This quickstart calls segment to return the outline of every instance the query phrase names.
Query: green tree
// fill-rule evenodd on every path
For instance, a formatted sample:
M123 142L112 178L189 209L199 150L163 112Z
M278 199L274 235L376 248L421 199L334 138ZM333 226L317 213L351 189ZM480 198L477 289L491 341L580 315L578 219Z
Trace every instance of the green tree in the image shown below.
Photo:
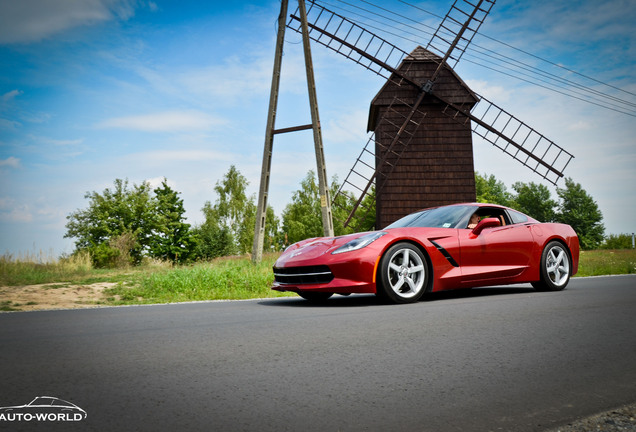
M582 187L579 183L575 183L571 178L566 178L565 183L565 188L557 188L557 193L561 199L556 216L556 221L570 225L578 235L582 249L593 249L598 247L604 239L604 233L603 216L597 204L593 199Z
M477 202L497 204L512 207L514 207L514 201L513 197L506 187L504 183L496 179L494 175L486 176L487 175L482 176L477 172L475 172L475 176L476 194Z
M205 217L205 222L197 229L197 233L201 236L198 248L201 258L209 258L237 254L250 253L253 243L256 209L254 196L248 197L246 193L248 182L246 178L232 165L221 181L217 182L214 189L218 196L214 206L209 201L205 203L203 210Z
M375 186L372 186L370 191L363 199L358 209L354 215L352 220L354 220L352 226L356 227L356 231L370 231L374 229L376 224L376 201Z
M286 237L286 244L291 244L304 239L323 236L322 219L320 205L319 189L315 172L311 169L306 176L301 182L300 189L294 192L292 196L292 201L285 208L282 215L282 228L283 232Z
M246 196L246 189L249 183L245 177L232 165L224 177L222 181L218 182L214 188L218 195L218 199L214 207L219 220L220 225L228 228L232 235L236 246L239 253L246 253L251 249L253 238L253 231L255 223L255 198Z
M280 220L276 216L272 207L268 205L266 215L266 220L264 240L263 246L265 251L282 251L284 248L284 237L279 230Z
M314 237L322 237L324 233L322 222L321 204L317 179L315 172L311 169L301 182L300 189L293 193L291 203L287 205L282 215L282 231L287 244ZM347 227L344 227L344 223L348 217L356 199L351 193L344 191L337 195L340 186L337 176L333 176L330 186L330 197L332 197L332 215L334 226L334 234L338 236L348 234L353 232L371 230L375 224L375 196L373 192L365 197L360 207Z
M75 244L77 250L86 250L90 252L96 266L101 267L115 265L118 257L129 255L130 263L136 264L140 262L143 254L147 248L152 233L154 206L149 184L145 182L140 185L135 185L130 189L127 180L115 179L113 190L106 188L101 194L95 191L86 193L84 197L90 201L87 209L78 209L67 216L67 220L65 238L76 238Z
M183 204L183 200L179 197L179 193L169 187L165 178L160 187L154 188L155 200L154 226L151 237L149 241L149 251L151 256L164 260L168 260L177 263L187 262L192 254L192 250L195 242L190 229L190 225L184 222L184 216L185 210Z
M195 255L195 259L212 259L217 257L234 255L238 252L232 234L227 226L222 226L219 221L216 211L210 203L207 201L202 209L205 217L205 221L194 229L194 234L196 238Z
M369 231L374 229L376 220L375 189L372 185L370 192L366 194L346 228L344 225L348 218L357 200L354 194L344 190L337 194L340 187L337 180L337 175L332 178L331 192L331 196L335 197L332 203L332 208L334 228L334 232L336 236L348 234L355 232Z
M551 222L555 220L555 213L558 203L551 198L550 190L544 185L531 182L529 184L517 182L512 185L517 194L514 198L516 209L542 222Z

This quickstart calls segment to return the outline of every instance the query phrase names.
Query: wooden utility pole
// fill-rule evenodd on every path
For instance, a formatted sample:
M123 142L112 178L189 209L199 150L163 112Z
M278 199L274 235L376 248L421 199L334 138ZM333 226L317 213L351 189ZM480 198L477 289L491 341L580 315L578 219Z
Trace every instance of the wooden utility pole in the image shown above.
M302 34L308 89L315 149L321 206L323 232L325 237L334 235L333 223L331 210L331 206L324 154L318 109L316 90L310 46L310 42L305 4L305 0L298 0L301 20Z
M334 236L331 207L320 125L312 60L311 55L305 4L304 0L298 0L302 29L302 35L312 124L275 130L276 113L278 100L286 20L288 5L288 0L282 0L280 13L278 21L278 29L267 123L257 209L252 257L254 263L260 262L262 258L269 188L269 182L271 175L271 162L273 150L274 134L313 129L314 143L317 166L323 230L325 236Z

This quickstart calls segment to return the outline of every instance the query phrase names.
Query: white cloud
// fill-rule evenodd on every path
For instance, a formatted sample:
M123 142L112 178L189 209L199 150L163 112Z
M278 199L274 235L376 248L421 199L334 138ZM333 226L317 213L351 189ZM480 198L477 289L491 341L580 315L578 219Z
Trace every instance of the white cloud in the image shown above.
M74 27L112 19L112 14L103 2L94 0L90 1L78 0L43 1L38 0L22 0L0 2L0 14L2 18L0 24L0 43L26 43L38 41L52 35Z
M247 59L236 56L228 57L222 64L209 67L193 69L182 73L177 77L177 82L190 93L216 99L223 103L230 104L244 101L257 95L268 95L271 87L272 69L272 60L270 53L255 53ZM306 92L306 86L304 64L292 54L286 52L285 65L282 69L281 86L280 91L293 93Z
M133 130L148 132L180 132L208 130L212 127L221 125L227 122L222 119L197 111L166 111L157 113L143 115L111 118L103 121L97 124L97 128L109 128Z
M2 118L0 118L0 129L10 130L14 130L20 127L22 125L19 122Z
M582 120L580 120L576 122L570 125L569 124L568 130L574 131L585 130L590 130L592 127L590 123L586 121Z
M160 150L158 151L154 151L134 154L129 156L131 158L135 160L140 159L146 162L160 163L169 162L191 162L214 161L231 161L236 159L236 155L234 154L202 150Z
M17 1L10 0L0 2L0 44L36 42L75 27L90 25L116 19L127 20L134 16L136 8L144 4L133 0L22 0ZM157 9L155 2L149 2L148 7L151 11Z
M360 147L365 144L368 138L366 131L368 116L368 112L359 110L358 111L350 112L329 121L324 131L325 141L333 143L348 143L352 142Z
M6 103L14 99L18 96L19 96L24 93L23 92L19 90L15 89L15 90L10 91L2 95L2 102Z
M32 136L33 141L43 144L64 147L75 146L83 144L84 140L83 138L75 139L69 139L65 140L49 138L45 137L38 137Z
M19 204L15 202L15 200L8 198L0 198L0 221L7 222L30 222L33 220L33 216L28 205L24 204Z
M505 89L501 86L493 85L486 81L482 80L477 80L467 79L465 82L471 90L491 100L495 100L499 102L507 102L510 98L510 91Z
M164 177L153 177L155 178L150 178L145 181L150 185L150 186L153 190L154 189L161 186L164 180L165 179L166 179L168 186L174 190L177 188L176 183L171 180L167 179Z
M0 167L20 168L20 159L12 156L5 159L0 159Z

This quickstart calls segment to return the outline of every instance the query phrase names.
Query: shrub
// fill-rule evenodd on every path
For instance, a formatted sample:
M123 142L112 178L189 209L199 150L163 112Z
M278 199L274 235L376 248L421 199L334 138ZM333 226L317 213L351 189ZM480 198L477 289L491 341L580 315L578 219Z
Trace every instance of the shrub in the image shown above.
M632 249L632 234L619 234L617 235L611 234L607 237L606 237L601 245L601 249Z

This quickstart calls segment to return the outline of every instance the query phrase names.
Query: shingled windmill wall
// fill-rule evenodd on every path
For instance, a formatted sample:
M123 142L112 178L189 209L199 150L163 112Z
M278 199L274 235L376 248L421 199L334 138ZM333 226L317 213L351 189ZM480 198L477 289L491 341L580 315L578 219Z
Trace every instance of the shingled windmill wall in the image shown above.
M424 208L461 202L471 202L476 200L471 124L461 124L450 118L441 111L445 106L429 94L419 108L426 115L417 114L413 119L420 123L398 161L391 157L388 162L395 163L395 168L387 175L389 165L383 164L376 167L378 174L376 181L379 185L384 180L384 186L376 192L376 228L382 228L403 216ZM407 115L419 94L419 90L406 82L400 84L390 78L372 101L370 110L368 128L376 133L376 161L383 156L383 147L389 146L393 134L381 119L386 115L401 123L401 117ZM450 68L446 67L439 73L432 91L452 103L472 105L477 102L476 96ZM397 70L418 82L425 83L433 74L441 58L418 46L403 62ZM396 97L405 103L393 102ZM392 104L392 110L386 110Z

